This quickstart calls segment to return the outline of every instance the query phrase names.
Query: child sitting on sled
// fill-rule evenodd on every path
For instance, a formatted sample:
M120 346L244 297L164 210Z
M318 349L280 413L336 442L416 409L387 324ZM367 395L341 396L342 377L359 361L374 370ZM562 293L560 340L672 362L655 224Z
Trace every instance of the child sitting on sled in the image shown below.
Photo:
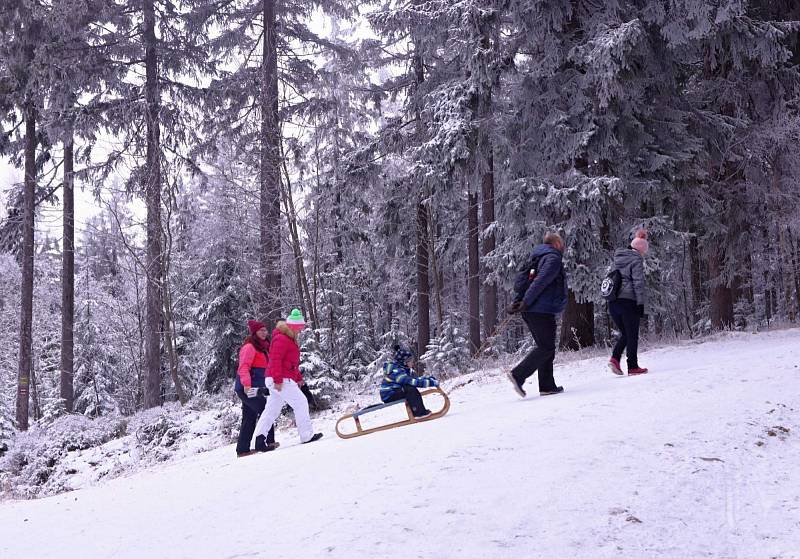
M394 353L393 360L384 364L383 370L384 376L380 388L380 398L385 403L405 399L412 411L414 418L421 418L430 415L431 411L425 408L421 395L417 388L438 387L439 383L434 376L424 376L416 377L413 372L414 356L410 350L399 345L394 347Z

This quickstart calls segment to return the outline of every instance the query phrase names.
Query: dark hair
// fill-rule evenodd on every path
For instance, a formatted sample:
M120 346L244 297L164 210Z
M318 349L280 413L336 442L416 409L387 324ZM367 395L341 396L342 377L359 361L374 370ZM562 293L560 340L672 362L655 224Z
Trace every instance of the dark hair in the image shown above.
M543 243L548 245L555 246L556 242L560 243L563 247L564 242L562 237L558 233L554 232L549 232L544 235Z
M269 349L269 344L270 340L268 338L263 341L255 335L248 335L245 339L243 345L251 344L258 351L267 356Z

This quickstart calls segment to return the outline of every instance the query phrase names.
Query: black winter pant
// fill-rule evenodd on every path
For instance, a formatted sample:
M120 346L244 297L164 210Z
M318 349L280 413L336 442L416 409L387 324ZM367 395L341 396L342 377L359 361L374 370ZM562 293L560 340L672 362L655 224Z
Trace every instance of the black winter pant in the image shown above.
M540 393L556 390L556 386L553 376L553 364L555 356L556 340L556 322L555 315L542 313L522 312L522 318L526 323L535 341L535 348L510 372L521 384L538 370L538 380Z
M416 387L409 385L402 385L402 389L396 390L384 401L387 403L403 399L407 401L415 417L423 414L426 410L420 392Z
M628 299L618 299L609 303L609 312L615 324L620 332L620 336L613 349L612 357L620 361L623 351L627 350L627 365L629 370L639 368L637 355L640 324L641 319L637 305L635 301Z
M257 421L264 410L266 402L266 397L258 396L249 399L244 393L237 391L237 394L242 401L242 421L236 449L237 453L242 453L250 451L250 443L254 433ZM274 426L271 427L265 441L263 435L256 438L255 450L264 450L267 444L275 443Z

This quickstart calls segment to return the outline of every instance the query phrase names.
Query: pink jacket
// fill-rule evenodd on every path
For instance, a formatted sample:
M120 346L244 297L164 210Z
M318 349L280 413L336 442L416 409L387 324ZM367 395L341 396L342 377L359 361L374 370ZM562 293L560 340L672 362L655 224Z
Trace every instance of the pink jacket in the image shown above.
M289 328L284 321L280 321L273 332L271 341L266 375L272 378L275 384L279 384L288 379L300 383L303 379L299 369L300 351L296 339L296 333Z
M237 372L240 382L244 389L250 388L253 381L253 373L252 369L266 369L267 365L267 359L265 355L259 351L250 343L245 343L240 350L239 355L239 364ZM259 383L256 379L255 385L263 386L263 383Z

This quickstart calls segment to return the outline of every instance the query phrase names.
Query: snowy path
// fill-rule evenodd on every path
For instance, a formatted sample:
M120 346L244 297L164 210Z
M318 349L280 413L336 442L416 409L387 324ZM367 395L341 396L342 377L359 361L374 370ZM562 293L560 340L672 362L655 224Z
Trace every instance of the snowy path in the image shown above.
M0 504L0 558L273 558L618 558L800 558L800 329L755 335L741 334L706 343L654 350L643 354L642 363L654 372L643 377L613 378L600 357L556 366L556 380L567 388L563 396L518 398L503 377L493 377L452 392L452 409L444 419L346 441L336 438L331 425L320 425L327 436L320 442L300 447L294 430L278 434L284 446L277 452L237 460L227 447L94 487L46 499Z

